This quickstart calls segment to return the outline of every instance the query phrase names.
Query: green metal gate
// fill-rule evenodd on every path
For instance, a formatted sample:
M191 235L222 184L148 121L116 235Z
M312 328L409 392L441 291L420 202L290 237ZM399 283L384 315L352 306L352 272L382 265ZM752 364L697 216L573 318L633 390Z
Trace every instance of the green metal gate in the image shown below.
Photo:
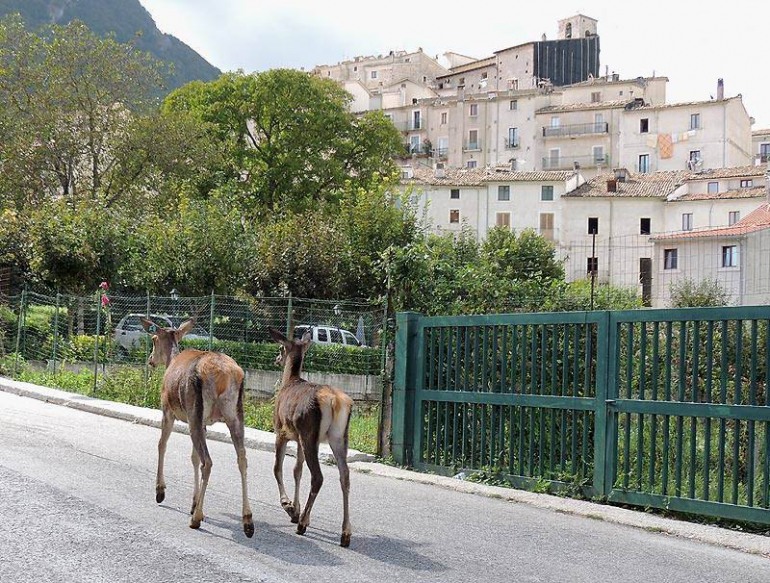
M393 426L393 450L397 463L449 475L465 470L488 470L504 476L517 487L532 488L544 485L612 501L770 524L770 408L768 403L770 358L770 306L755 307L442 317L426 317L413 313L398 314Z

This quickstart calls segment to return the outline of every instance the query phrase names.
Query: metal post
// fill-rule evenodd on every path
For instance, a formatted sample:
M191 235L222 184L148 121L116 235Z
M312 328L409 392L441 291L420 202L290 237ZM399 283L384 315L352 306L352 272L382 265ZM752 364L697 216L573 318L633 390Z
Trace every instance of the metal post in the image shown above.
M210 307L209 332L208 346L208 350L212 350L213 342L213 330L214 320L215 300L215 296L213 288L211 292Z
M98 354L101 318L101 306L103 290L100 288L96 298L96 312L97 316L95 333L94 338L94 377L93 390L92 394L96 394L98 374Z
M27 299L27 290L26 285L22 290L19 308L19 313L17 319L17 333L15 349L15 355L13 375L15 376L18 372L18 365L20 346L21 335L24 324L26 307L25 307Z
M292 295L293 294L289 293L287 306L286 329L286 337L291 339L292 327Z
M57 355L58 341L58 325L59 317L60 297L60 293L57 292L56 297L56 306L54 320L53 350L52 359L53 357L53 371L54 377L56 374Z
M414 403L416 387L415 370L417 366L416 358L417 324L421 314L410 312L396 314L396 361L393 396L392 443L392 450L394 458L397 464L411 466L413 462L412 448L414 441Z
M597 272L596 265L595 247L596 239L596 230L594 229L592 233L592 244L591 285L590 310L593 311L594 309L594 298L595 288L596 270Z

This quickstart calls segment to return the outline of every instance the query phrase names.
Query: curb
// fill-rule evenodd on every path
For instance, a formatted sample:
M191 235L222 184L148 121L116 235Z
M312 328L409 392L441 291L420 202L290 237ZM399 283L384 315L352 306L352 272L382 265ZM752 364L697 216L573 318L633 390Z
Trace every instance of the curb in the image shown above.
M104 400L93 397L0 377L0 391L6 392L113 418L158 428L161 428L162 412L158 410ZM244 441L247 448L271 452L275 451L275 433L246 427ZM210 425L207 429L207 439L231 443L229 431L223 421ZM347 458L347 462L370 462L376 459L374 455L350 449ZM322 463L334 463L334 456L328 444L322 443L319 449L319 458ZM178 433L189 434L187 423L175 421L173 430ZM296 443L292 442L287 445L287 454L296 458Z

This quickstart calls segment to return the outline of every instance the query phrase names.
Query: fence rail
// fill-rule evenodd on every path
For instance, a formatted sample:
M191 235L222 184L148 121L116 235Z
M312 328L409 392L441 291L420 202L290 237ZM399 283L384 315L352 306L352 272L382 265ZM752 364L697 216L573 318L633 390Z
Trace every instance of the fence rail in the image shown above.
M409 312L397 316L393 446L396 462L446 474L467 470L488 470L502 475L518 486L531 488L545 481L552 487L625 503L770 524L770 339L770 306L513 315L430 318Z

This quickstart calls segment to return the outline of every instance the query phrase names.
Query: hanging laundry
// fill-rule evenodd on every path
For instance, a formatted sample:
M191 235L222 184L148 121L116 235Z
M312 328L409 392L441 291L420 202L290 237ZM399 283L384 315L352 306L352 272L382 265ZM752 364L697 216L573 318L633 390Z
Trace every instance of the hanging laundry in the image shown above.
M670 159L673 155L673 145L672 138L670 134L658 134L658 141L659 155L661 159Z

